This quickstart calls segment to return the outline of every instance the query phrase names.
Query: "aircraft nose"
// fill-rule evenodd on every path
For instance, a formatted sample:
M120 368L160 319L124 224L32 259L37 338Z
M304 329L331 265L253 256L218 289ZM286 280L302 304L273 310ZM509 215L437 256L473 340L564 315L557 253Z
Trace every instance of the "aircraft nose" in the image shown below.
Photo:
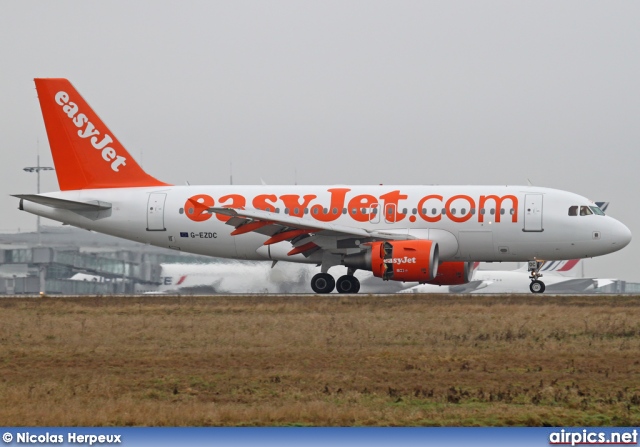
M621 249L628 245L632 238L632 234L628 227L622 223L614 219L613 238L613 243L617 250Z

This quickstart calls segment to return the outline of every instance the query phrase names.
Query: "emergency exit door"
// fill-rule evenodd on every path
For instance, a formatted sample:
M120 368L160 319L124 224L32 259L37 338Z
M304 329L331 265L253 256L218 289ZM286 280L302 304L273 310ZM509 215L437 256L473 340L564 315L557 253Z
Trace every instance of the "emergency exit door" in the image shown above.
M166 198L166 193L151 193L149 196L147 210L147 231L165 231L166 229L164 225L164 206Z

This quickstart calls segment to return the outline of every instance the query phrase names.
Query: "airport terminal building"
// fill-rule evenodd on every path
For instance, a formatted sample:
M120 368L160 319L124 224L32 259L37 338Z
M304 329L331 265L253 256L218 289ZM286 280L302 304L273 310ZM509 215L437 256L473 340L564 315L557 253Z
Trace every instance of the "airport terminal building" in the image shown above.
M205 257L164 249L71 227L52 227L43 226L40 233L31 232L0 234L0 295L29 294L86 294L93 295L132 294L144 288L152 288L160 284L161 263L216 263L216 258ZM78 276L86 278L78 280Z

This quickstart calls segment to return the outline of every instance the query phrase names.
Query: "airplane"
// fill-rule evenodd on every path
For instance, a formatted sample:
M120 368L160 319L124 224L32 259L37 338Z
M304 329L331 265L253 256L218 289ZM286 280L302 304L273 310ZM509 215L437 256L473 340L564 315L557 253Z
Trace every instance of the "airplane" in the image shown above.
M237 293L301 293L305 292L309 278L308 271L299 269L298 265L287 263L274 268L263 262L246 262L233 261L229 262L219 262L211 264L191 264L169 263L161 264L161 284L155 289L148 286L140 286L139 292L150 292L188 294Z
M230 261L226 262L202 263L160 263L160 284L135 284L135 294L205 294L228 293L303 293L307 290L310 266L288 263L284 263L276 268L271 268L267 263L254 261ZM73 275L68 279L80 281L107 282L111 280L102 276L88 273L79 272Z
M217 257L249 260L286 261L318 265L321 271L311 278L311 289L317 293L358 293L361 284L354 274L356 270L365 270L384 280L453 285L469 283L473 261L528 262L531 292L542 293L546 289L540 271L544 261L595 257L618 251L630 243L631 233L624 224L605 214L591 200L571 192L534 186L344 185L327 186L259 185L176 186L160 181L144 171L67 79L39 78L35 83L59 185L61 191L39 194L17 194L20 210L78 227L152 245ZM348 272L336 280L328 271L335 266L345 266Z
M426 284L418 285L399 291L398 293L521 293L527 293L524 278L528 277L527 265L517 269L509 271L491 270L475 270L470 281L466 284L447 286L438 286ZM586 293L615 282L611 279L599 278L586 278L578 276L577 267L581 265L581 260L575 259L574 260L546 262L540 270L545 275L546 292L559 293Z

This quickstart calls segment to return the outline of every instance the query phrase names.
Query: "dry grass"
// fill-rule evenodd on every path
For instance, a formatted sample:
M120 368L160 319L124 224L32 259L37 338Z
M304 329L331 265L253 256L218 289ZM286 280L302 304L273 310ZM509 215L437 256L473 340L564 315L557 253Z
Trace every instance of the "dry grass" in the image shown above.
M472 425L640 425L640 297L393 296L323 297L305 295L282 297L267 296L64 298L0 299L0 424L5 426L112 425L175 426L214 425Z

